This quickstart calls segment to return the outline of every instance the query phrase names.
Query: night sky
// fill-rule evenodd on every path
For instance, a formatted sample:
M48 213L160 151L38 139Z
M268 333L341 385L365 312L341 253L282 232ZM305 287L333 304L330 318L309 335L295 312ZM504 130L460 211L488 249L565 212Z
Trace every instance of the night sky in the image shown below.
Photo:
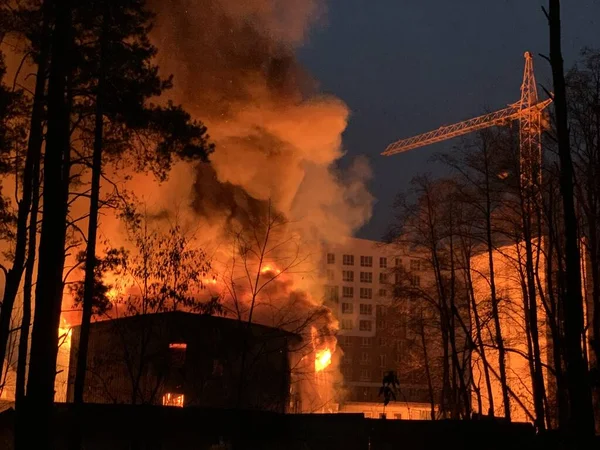
M325 23L313 31L308 42L298 51L301 61L320 83L322 92L334 94L347 103L351 111L350 121L343 138L346 159L362 154L369 157L374 172L370 188L377 199L372 220L357 234L364 238L381 239L391 219L391 205L396 194L407 189L411 178L418 173L443 174L444 168L429 161L435 153L450 150L457 139L391 157L378 156L388 144L396 140L476 116L485 112L502 108L518 100L524 62L523 54L527 49L533 53L538 84L551 87L551 78L548 63L536 55L548 53L548 32L546 20L540 8L546 0L328 0L328 10ZM570 0L563 2L563 50L566 68L572 65L583 46L600 48L600 0Z

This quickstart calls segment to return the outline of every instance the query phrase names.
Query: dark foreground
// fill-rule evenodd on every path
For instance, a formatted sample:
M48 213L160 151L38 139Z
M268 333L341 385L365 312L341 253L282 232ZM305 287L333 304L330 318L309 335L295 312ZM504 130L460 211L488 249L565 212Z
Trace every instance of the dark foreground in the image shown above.
M490 450L553 449L563 448L556 436L536 437L533 428L526 424L510 424L487 420L475 421L413 421L365 419L360 414L298 415L284 415L275 413L147 406L113 405L88 405L75 413L73 405L59 405L56 410L57 448L67 449L72 430L77 427L81 430L84 449L89 450L101 449L128 450L246 449L375 450L399 449L422 450L456 449ZM14 410L8 410L0 414L0 449L12 449ZM35 433L35 424L30 430Z

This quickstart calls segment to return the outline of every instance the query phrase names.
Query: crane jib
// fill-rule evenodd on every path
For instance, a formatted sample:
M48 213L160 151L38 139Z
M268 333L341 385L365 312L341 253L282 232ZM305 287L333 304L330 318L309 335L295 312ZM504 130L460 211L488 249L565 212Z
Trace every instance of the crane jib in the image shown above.
M534 113L539 113L549 105L553 100L548 99L523 109L519 103L512 105L507 108L448 126L443 126L435 130L408 138L403 139L390 144L381 155L388 156L439 142L457 137L479 130L486 128L505 124L510 121L517 120L524 115Z

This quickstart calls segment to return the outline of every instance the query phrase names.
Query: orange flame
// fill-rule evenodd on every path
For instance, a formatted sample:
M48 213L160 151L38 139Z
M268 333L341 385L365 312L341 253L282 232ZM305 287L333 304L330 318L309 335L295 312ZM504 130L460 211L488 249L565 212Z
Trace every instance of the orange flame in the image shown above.
M329 348L325 348L316 352L315 363L315 372L319 372L323 370L328 367L331 363L332 354Z
M261 274L264 274L269 272L273 272L277 275L281 274L281 270L275 268L269 265L265 265L260 269Z
M113 302L117 299L119 295L119 291L117 288L113 287L107 292L106 297L112 302Z

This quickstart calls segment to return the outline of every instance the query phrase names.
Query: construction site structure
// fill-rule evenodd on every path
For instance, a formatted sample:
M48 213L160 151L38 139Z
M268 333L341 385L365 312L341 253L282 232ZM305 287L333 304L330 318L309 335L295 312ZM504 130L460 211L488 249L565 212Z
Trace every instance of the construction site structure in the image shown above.
M530 251L525 251L527 286L535 286L533 247L538 248L544 245L543 236L537 236L532 232L536 220L535 206L541 199L542 135L543 113L553 99L539 100L533 66L533 58L531 52L526 52L520 100L500 110L392 143L382 154L389 156L437 143L495 126L506 126L515 121L519 121L519 180L521 189L523 230L522 242L512 245L505 245L494 251L492 255L496 285L507 297L518 301L498 303L498 314L504 338L511 342L513 349L518 348L522 355L527 355L528 347L522 332L526 328L525 316L537 323L544 323L543 309L538 306L537 286L524 294L520 280L521 275L514 265L514 261L523 257L522 252L524 247ZM505 358L507 370L506 380L518 400L510 403L512 420L533 421L535 409L533 391L535 384L522 382L531 374L528 359L512 353ZM487 254L475 254L471 260L474 302L478 303L487 301L489 294L487 290L490 266ZM493 379L491 384L495 416L504 415L501 381ZM485 344L489 347L488 361L498 361L499 353L493 349L494 339L490 338ZM482 369L478 361L472 361L471 369L474 379L482 379ZM491 399L482 399L482 410L487 411L492 405ZM541 347L546 348L545 332L537 333ZM539 281L545 285L545 272L541 272ZM544 265L545 261L539 260L538 264ZM500 366L493 364L497 372ZM520 409L515 403L525 406ZM516 300L523 295L522 302Z
M441 127L432 131L396 141L388 146L382 155L389 156L448 140L490 127L508 125L511 121L519 120L521 180L522 186L526 188L539 185L541 157L542 112L551 103L553 99L539 100L533 67L533 58L531 52L525 52L525 66L520 100L503 109L451 125Z

